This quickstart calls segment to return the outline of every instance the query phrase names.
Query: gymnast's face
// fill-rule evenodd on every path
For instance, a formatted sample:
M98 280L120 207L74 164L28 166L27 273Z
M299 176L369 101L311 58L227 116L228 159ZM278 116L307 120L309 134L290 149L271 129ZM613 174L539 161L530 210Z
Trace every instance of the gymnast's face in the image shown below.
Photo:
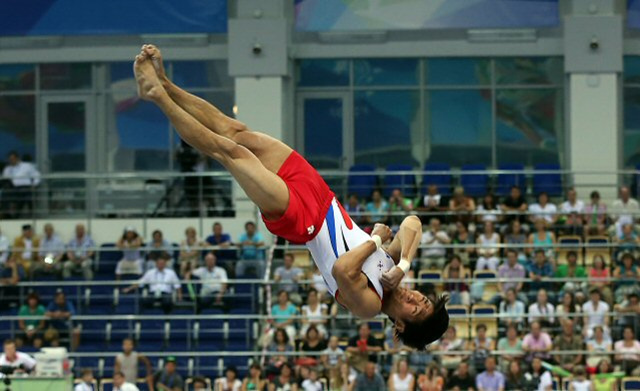
M403 288L397 288L392 296L392 303L388 303L393 307L393 313L387 313L393 318L409 322L418 322L423 321L433 314L434 310L433 302L417 290L410 290Z

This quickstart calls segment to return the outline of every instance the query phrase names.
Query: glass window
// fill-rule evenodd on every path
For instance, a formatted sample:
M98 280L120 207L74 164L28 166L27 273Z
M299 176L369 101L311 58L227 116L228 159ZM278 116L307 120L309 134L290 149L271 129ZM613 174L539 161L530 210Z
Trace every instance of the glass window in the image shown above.
M624 56L624 84L640 84L640 56Z
M323 60L303 60L298 63L298 77L297 84L304 87L311 86L347 86L349 83L349 60Z
M184 88L193 88L212 87L216 88L225 87L233 87L234 81L228 74L228 68L227 61L218 60L216 61L181 61L172 63L172 80L178 85Z
M0 161L4 161L8 153L13 150L17 151L21 155L29 155L32 160L35 156L35 95L23 95L21 96L0 96Z
M90 89L92 85L91 74L91 63L64 63L62 64L44 64L40 65L40 88L47 90L62 90L85 89ZM130 63L130 73L132 68Z
M47 113L48 145L48 154L51 164L50 168L52 172L70 171L85 171L86 109L84 102L52 102L48 104Z
M634 167L640 163L640 88L636 88L624 87L624 117L623 154L625 167Z
M131 62L118 62L116 63L112 63L109 65L110 77L111 84L108 88L115 89L127 89L135 91L136 89L136 84L134 76Z
M342 167L343 145L343 100L340 98L310 98L304 100L304 150L305 156L314 167L318 169L338 169Z
M371 86L374 85L418 85L418 59L369 59L367 60L354 60L354 84Z
M495 60L495 75L497 84L527 85L536 84L563 84L563 59L559 57L532 57L530 58L500 58Z
M420 130L420 117L419 112L420 100L418 91L357 91L354 97L355 130L354 151L356 164L371 164L380 167L385 167L390 164L409 164L416 167L420 165L422 134Z
M210 103L216 107L226 115L233 118L234 117L233 108L235 102L234 99L234 91L212 91L210 92L200 92L193 94L200 97L206 101Z
M562 150L563 130L563 98L561 89L502 89L497 91L496 103L497 139L497 155L498 163L523 163L528 166L540 163L560 163L559 154Z
M486 59L454 58L439 58L437 59L428 59L426 62L426 79L428 85L489 85L491 82L491 74L490 61Z
M428 161L449 163L453 166L460 166L473 163L491 165L492 161L492 126L491 103L491 90L442 90L430 91L428 95L428 128L430 132L429 142L426 157Z
M9 65L0 65L0 91L31 90L35 89L35 65L31 64L11 64Z

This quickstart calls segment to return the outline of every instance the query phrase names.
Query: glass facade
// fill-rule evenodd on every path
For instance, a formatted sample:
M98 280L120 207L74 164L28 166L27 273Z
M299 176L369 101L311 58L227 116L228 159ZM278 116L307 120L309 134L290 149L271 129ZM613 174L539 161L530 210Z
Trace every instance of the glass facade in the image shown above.
M559 57L520 58L452 58L414 59L300 60L297 67L297 92L313 100L314 94L345 93L352 101L352 123L349 129L345 129L346 145L352 145L352 150L345 150L343 158L351 164L369 164L381 167L398 163L420 168L427 162L442 162L457 167L467 164L483 164L490 168L505 163L522 163L528 166L540 163L564 164L564 105L563 60ZM316 129L328 129L330 119L321 117L308 125L306 119L299 139L307 140ZM313 153L305 142L307 156L313 161ZM317 120L328 122L318 124Z
M640 56L627 56L624 60L624 68L623 81L624 85L623 94L623 115L624 119L623 124L623 166L628 168L631 167L638 167L640 164Z

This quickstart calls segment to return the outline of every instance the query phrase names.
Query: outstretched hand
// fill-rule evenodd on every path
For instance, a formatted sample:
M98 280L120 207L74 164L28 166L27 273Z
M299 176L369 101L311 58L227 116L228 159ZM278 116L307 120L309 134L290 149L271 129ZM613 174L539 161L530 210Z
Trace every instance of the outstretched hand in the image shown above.
M389 291L394 290L398 287L403 278L405 274L404 274L403 270L398 267L394 267L389 270L383 273L380 278L380 281L384 289Z
M372 231L371 236L378 235L381 239L382 243L386 242L391 238L392 234L392 233L391 229L387 226L383 224L379 223L376 223Z

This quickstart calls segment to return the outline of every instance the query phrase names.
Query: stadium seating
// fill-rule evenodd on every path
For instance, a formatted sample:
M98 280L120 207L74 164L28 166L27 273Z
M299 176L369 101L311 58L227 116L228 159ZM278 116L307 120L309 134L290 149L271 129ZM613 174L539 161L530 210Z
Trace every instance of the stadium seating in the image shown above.
M435 185L438 187L439 193L446 196L451 195L452 178L452 174L440 173L443 172L451 172L451 167L449 164L443 163L430 162L425 164L424 169L425 172L441 172L436 174L429 174L427 173L423 174L422 183L422 193L427 194L427 187L430 185Z
M524 173L505 173L503 174L498 174L496 180L496 188L495 195L502 197L507 196L510 192L511 188L515 186L519 187L524 192L526 188L526 179ZM498 166L498 170L509 171L524 171L524 164L512 163L510 164L501 164Z
M460 179L460 184L464 189L466 196L479 197L486 195L488 191L488 174L465 174L465 172L478 171L486 171L486 166L479 164L467 164L462 166L462 173Z
M355 194L362 198L368 198L376 187L378 183L378 179L376 175L372 175L376 172L376 167L372 165L360 164L362 165L354 165L349 169L348 184L348 190L349 194ZM370 174L368 175L358 175L357 173Z

